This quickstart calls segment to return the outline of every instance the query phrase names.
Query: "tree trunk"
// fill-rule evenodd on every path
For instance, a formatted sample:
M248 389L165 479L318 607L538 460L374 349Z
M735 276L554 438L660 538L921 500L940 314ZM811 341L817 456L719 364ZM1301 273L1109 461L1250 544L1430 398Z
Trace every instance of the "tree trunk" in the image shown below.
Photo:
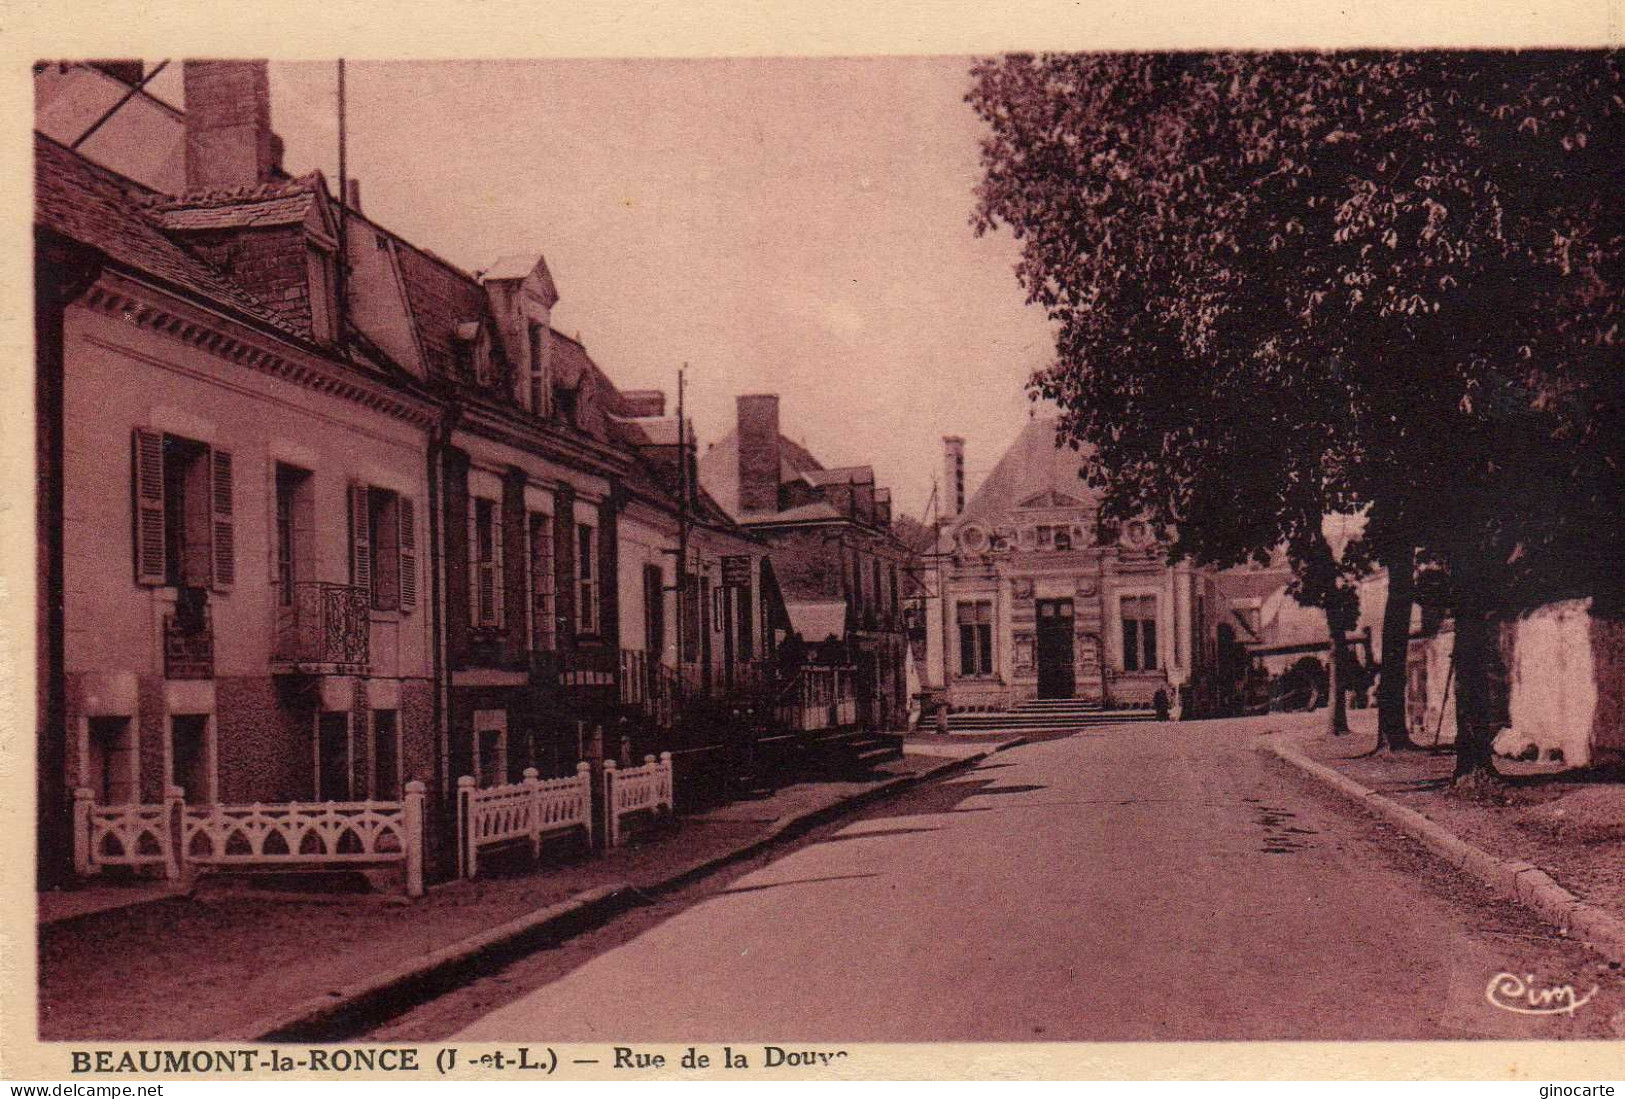
M1494 622L1480 599L1474 595L1460 599L1456 608L1454 654L1456 682L1456 761L1453 783L1471 785L1498 778L1493 759L1492 744L1498 729L1491 676L1497 663L1492 657L1491 646L1495 644Z
M1329 718L1329 735L1338 736L1347 735L1350 731L1347 718L1345 685L1343 681L1343 667L1347 659L1345 633L1340 620L1341 616L1328 611L1327 620L1330 639L1330 662L1328 684L1330 697Z
M1387 555L1384 562L1388 572L1388 586L1382 628L1382 658L1377 691L1378 719L1378 750L1408 750L1416 747L1409 736L1406 709L1407 658L1411 614L1414 601L1414 548L1406 546Z

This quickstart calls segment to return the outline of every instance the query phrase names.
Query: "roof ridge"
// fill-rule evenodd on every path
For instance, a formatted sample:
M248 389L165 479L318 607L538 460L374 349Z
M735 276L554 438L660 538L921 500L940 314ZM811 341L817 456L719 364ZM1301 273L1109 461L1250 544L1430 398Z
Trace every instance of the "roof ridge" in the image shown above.
M314 170L299 177L285 181L268 181L257 184L245 184L234 187L190 191L175 195L154 194L145 204L153 210L162 211L232 205L249 202L286 198L303 193L315 194L320 176L318 171Z

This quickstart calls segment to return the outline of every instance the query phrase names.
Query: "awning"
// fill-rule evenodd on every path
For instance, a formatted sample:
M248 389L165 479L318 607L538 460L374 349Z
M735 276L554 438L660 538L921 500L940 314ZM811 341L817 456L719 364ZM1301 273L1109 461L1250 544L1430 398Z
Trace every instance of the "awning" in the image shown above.
M807 603L787 603L786 608L793 629L809 644L820 643L832 637L839 639L845 635L846 606L843 600Z

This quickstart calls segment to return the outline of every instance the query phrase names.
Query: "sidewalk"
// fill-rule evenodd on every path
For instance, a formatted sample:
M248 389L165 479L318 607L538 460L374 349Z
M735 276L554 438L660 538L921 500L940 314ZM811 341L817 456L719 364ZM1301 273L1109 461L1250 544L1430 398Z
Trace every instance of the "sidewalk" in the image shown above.
M652 892L695 877L864 800L983 758L999 744L966 744L950 754L909 752L861 780L797 784L783 788L767 799L740 802L682 820L676 833L647 843L519 875L450 883L415 903L379 903L377 898L297 900L266 899L240 893L140 898L144 903L49 921L48 904L67 912L76 893L42 897L40 937L40 1037L45 1040L80 1038L127 1041L259 1037L252 1033L264 1020L299 1017L307 1004L343 1000L347 991L378 983L380 973L406 974L471 948L470 939L484 935L489 946L542 910L596 904L627 890ZM122 892L91 888L86 895Z
M1625 775L1618 770L1578 769L1559 763L1534 763L1497 759L1497 768L1508 779L1501 790L1478 795L1452 790L1448 784L1455 758L1448 752L1417 751L1381 756L1365 756L1375 745L1375 710L1351 711L1352 736L1336 738L1325 735L1325 715L1273 715L1272 725L1291 748L1371 791L1420 815L1506 866L1536 866L1580 902L1625 920Z

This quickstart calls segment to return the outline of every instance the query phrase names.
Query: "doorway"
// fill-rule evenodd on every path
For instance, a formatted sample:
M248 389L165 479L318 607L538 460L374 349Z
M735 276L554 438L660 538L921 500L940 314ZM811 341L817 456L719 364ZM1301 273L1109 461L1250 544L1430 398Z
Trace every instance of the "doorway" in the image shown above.
M1073 658L1073 601L1069 599L1037 600L1037 637L1038 695L1040 699L1071 699L1075 689Z

